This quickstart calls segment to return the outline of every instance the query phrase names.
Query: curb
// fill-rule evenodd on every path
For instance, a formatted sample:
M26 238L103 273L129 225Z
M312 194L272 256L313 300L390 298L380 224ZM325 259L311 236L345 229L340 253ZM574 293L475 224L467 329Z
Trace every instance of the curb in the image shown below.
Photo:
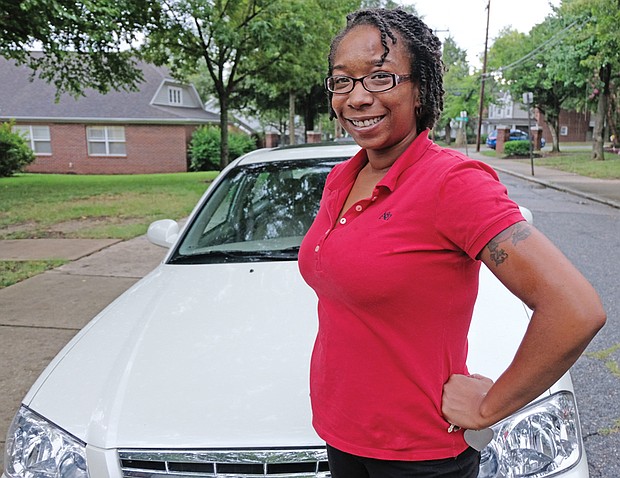
M597 195L580 191L576 189L565 186L552 182L536 178L532 176L525 175L502 167L493 165L493 168L503 173L512 175L521 179L536 183L552 189L568 193L616 208L620 209L620 203Z

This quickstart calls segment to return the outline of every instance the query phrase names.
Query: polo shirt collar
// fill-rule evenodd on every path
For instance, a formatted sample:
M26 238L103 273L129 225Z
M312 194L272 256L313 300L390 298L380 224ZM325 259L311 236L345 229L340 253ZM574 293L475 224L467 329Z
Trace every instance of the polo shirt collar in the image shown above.
M422 157L429 147L433 144L428 135L430 130L426 129L420 133L403 153L394 163L390 168L386 175L378 182L377 186L383 186L393 191L400 176L403 172L414 164Z
M427 129L419 134L400 157L393 164L386 175L377 185L377 187L383 186L393 191L401 174L420 159L429 147L433 144L429 137L429 130ZM359 172L367 163L368 159L366 150L362 149L348 161L334 179L329 189L334 190L339 190L354 182Z

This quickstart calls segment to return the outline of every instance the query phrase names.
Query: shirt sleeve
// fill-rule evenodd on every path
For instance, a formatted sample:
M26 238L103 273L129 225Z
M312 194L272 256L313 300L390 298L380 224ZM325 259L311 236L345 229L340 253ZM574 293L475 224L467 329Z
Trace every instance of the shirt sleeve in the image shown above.
M489 241L503 230L524 219L517 204L509 198L506 187L502 184L494 170L482 162L471 160L464 160L449 169L445 174L438 193L436 215L436 226L440 234L475 260L483 248Z

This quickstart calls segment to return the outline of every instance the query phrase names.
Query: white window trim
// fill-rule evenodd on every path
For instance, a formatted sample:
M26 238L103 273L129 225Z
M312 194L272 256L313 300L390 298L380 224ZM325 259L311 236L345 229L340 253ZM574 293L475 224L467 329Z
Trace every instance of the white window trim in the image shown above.
M183 89L179 87L168 86L168 103L171 105L183 105Z
M123 132L123 140L114 139L110 139L109 134L109 130L112 126L87 126L86 136L88 152L88 156L97 157L126 157L126 145L125 126L114 126L116 128L122 128ZM104 138L100 139L93 139L89 137L89 132L90 128L102 128L104 133ZM105 153L92 153L90 150L90 144L92 143L105 144ZM114 144L122 143L125 147L125 153L110 153L110 147L111 143L116 143Z
M36 156L51 156L53 152L41 152L37 151L36 145L40 142L44 142L49 143L51 151L51 136L50 129L48 125L36 125L38 126L47 128L47 138L35 138L33 127L35 125L16 125L18 131L23 132L27 128L25 141L26 140L30 148Z

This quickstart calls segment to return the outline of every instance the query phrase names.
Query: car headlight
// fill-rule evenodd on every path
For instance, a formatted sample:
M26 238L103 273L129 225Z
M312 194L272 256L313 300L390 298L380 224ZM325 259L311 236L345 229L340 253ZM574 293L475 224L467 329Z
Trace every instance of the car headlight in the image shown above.
M494 439L482 452L479 478L515 478L520 477L537 478L548 477L568 470L579 462L582 452L581 432L575 400L572 392L562 391L527 407L494 426Z
M13 478L88 478L86 462L85 444L75 438L37 414L27 408L22 406L18 412L9 430L6 444L5 461L6 476Z

